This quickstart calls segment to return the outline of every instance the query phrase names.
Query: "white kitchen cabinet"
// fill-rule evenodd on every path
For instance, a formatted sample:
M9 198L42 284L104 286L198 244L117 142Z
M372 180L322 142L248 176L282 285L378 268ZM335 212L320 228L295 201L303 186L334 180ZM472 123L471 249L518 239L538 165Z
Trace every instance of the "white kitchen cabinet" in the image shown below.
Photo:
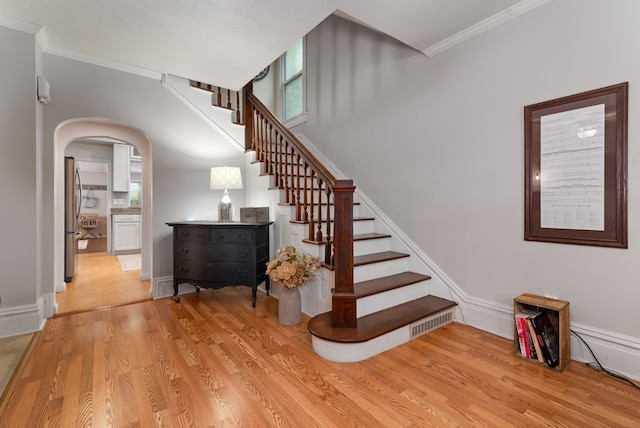
M130 182L130 146L126 144L113 144L113 192L129 192Z
M117 214L113 216L113 253L132 252L139 251L141 247L141 241L140 214Z

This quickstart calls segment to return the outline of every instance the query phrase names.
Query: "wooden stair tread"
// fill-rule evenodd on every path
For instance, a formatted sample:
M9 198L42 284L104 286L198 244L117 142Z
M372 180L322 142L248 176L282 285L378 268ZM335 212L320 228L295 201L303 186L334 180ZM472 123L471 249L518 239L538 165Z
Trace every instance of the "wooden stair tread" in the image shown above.
M371 340L382 335L411 324L422 319L458 305L454 302L434 296L427 296L362 317L357 320L357 328L334 328L331 324L332 313L328 312L313 317L308 324L308 329L311 334L317 337L331 342L342 343L359 343Z
M388 234L372 233L365 233L363 234L356 234L353 236L353 240L356 241L372 240L377 239L389 238L392 236Z
M369 264L409 257L409 254L392 251L385 251L383 252L367 254L359 256L355 256L353 262L354 267Z
M430 280L431 276L408 271L402 273L374 279L361 282L354 284L355 293L358 298L374 295L387 291L403 287L407 285L418 283L418 282Z
M364 234L356 234L353 238L354 242L359 241L367 240L382 239L390 238L392 235L373 233L368 233ZM315 240L303 239L303 242L308 243L314 245L324 245L328 242L325 240L319 241ZM333 241L333 239L330 240Z

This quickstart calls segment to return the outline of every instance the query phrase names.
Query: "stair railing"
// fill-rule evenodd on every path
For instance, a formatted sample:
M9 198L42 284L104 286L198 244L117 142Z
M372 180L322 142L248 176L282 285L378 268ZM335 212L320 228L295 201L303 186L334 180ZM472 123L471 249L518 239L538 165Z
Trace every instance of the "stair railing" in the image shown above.
M275 186L284 190L285 203L295 206L295 221L309 225L305 241L325 245L324 264L334 270L335 285L332 298L332 327L357 327L356 300L353 281L353 195L355 188L352 180L335 178L315 157L262 103L252 92L252 81L242 91L240 96L244 101L239 109L244 113L245 135L245 150L255 150L257 160L264 164L264 172L273 176Z
M211 92L211 105L232 111L232 122L238 124L244 124L244 117L242 97L242 91L236 91L196 81L190 80L189 82L191 87L197 88L206 91Z

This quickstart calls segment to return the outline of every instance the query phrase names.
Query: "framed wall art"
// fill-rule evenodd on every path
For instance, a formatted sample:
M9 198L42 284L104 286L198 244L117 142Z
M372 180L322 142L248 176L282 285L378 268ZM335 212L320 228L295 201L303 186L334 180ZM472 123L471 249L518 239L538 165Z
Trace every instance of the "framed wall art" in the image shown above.
M525 178L525 240L622 248L627 248L627 128L628 82L531 105L524 106Z

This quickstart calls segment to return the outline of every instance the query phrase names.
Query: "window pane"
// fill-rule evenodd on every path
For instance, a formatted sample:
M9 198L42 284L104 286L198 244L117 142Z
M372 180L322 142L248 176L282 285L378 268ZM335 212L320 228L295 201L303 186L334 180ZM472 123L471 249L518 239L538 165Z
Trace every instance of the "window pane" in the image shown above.
M302 76L298 76L285 85L284 92L284 102L285 120L286 120L303 112L302 103L303 99L302 88Z
M303 65L303 42L301 38L290 48L286 51L285 56L285 81L289 79L296 74L302 71Z

